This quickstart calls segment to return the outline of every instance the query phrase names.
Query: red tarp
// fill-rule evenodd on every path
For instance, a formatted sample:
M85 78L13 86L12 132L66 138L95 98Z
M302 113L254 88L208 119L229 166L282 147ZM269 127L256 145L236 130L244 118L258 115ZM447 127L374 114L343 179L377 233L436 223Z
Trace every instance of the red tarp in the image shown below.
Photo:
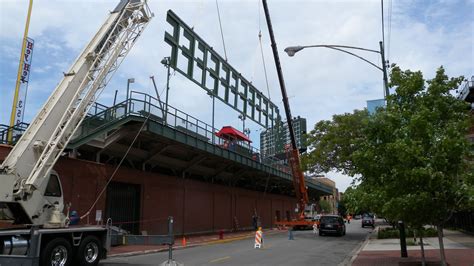
M245 134L234 128L230 126L225 126L218 132L214 134L219 137L225 139L235 140L246 141L250 143L251 141Z

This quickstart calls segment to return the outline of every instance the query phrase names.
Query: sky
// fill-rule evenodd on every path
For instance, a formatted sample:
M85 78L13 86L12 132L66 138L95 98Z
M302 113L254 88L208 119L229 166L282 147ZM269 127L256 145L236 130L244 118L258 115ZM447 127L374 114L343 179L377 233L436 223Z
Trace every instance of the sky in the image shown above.
M347 113L367 107L366 101L383 98L382 72L357 58L337 51L321 48L304 49L291 58L282 51L287 46L325 44L346 45L378 50L382 35L381 0L317 0L295 1L273 0L268 3L291 108L292 115L306 117L309 131L318 121L331 119L332 115ZM386 59L404 69L421 70L426 78L433 77L438 67L444 66L448 75L471 77L474 73L474 0L384 0L384 22ZM29 36L35 40L24 122L31 121L79 54L117 4L117 0L34 0ZM164 41L164 32L170 28L166 21L166 12L171 9L223 57L224 51L215 0L181 0L167 1L149 0L149 5L154 17L97 101L110 106L117 89L119 101L125 99L127 78L135 78L130 89L155 95L149 76L154 75L162 98L166 82L166 69L159 61L170 54L170 48ZM284 112L281 95L262 6L259 0L218 0L223 33L228 62L278 106L283 116ZM9 120L28 5L28 0L0 0L0 124L9 124ZM211 125L212 102L205 91L178 73L174 73L170 80L169 104ZM237 112L216 100L216 127L231 125L239 129L243 128ZM344 191L352 182L352 178L332 171L326 175L335 181L340 191ZM245 127L250 128L254 145L258 146L261 127L247 120ZM356 52L380 67L380 54ZM269 82L268 94L258 34L261 30L263 51Z

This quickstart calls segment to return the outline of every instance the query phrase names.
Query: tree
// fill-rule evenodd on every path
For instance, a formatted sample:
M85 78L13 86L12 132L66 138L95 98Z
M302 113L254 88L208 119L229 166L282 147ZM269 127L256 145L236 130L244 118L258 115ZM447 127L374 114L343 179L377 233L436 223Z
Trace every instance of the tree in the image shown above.
M441 261L445 264L445 258L442 237L443 225L455 210L471 204L474 198L473 189L474 181L472 164L467 163L472 160L471 145L465 137L471 122L467 104L453 97L450 92L458 87L463 77L449 79L442 67L437 70L435 78L426 82L420 72L404 71L394 65L391 75L391 86L396 92L387 98L387 108L378 109L375 115L369 116L361 111L333 117L333 121L324 121L317 124L308 138L311 151L305 158L306 169L313 171L339 170L353 176L360 182L359 189L349 193L348 197L358 200L359 208L367 204L373 210L392 220L402 220L414 227L420 227L426 224L437 225L440 244ZM348 208L355 207L348 202Z
M330 213L332 212L332 208L330 203L328 201L324 200L320 200L319 205L320 203L321 212L324 213Z
M359 146L365 137L364 132L368 122L368 114L367 110L355 110L353 114L349 113L341 115L334 115L332 121L324 120L317 123L314 128L306 137L306 141L308 145L308 151L302 158L302 164L305 170L317 173L328 172L332 170L337 170L349 175L353 175L357 173L356 169L354 168L352 156Z
M439 68L434 79L425 82L421 72L402 71L394 66L391 77L391 86L396 88L396 93L388 98L387 108L378 112L370 119L367 127L365 140L353 154L353 161L361 177L362 182L383 192L385 200L382 208L383 212L406 222L417 228L427 224L437 225L440 245L441 262L445 265L445 258L442 234L443 226L455 210L473 198L469 189L472 185L472 172L466 171L469 167L466 159L470 157L470 144L466 137L470 123L467 104L455 98L449 93L460 85L462 77L449 79L445 74L444 68Z
M343 198L342 200L338 202L338 214L342 216L342 217L346 217L349 213L346 206L346 203Z

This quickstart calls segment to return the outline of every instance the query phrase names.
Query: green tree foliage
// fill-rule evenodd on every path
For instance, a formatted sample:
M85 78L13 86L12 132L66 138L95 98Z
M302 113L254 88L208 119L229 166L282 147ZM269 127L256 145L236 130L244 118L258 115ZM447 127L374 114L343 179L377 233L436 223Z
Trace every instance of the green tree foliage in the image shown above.
M357 150L358 145L365 138L363 131L367 127L368 117L367 109L362 111L357 110L352 114L334 115L332 121L324 120L317 123L314 128L306 137L309 152L302 158L303 166L309 171L318 173L325 172L332 170L336 170L352 175L355 171L352 158L353 153Z
M352 156L353 162L364 186L378 191L385 200L381 208L382 213L390 217L406 221L414 226L420 226L428 223L440 226L448 219L454 210L469 202L469 197L472 197L472 172L467 171L469 166L466 159L470 157L470 144L466 137L470 123L470 119L466 103L453 97L449 92L458 87L462 78L448 79L443 68L438 69L435 78L427 82L427 89L421 72L402 71L397 67L392 69L391 86L396 88L396 93L389 97L386 110L381 110L371 117L364 132L366 136Z
M338 214L342 216L342 217L346 217L349 213L346 206L346 202L343 200L342 200L338 202Z
M353 154L358 148L361 142L365 139L364 130L367 126L368 120L368 112L365 110L361 111L355 110L353 114L348 113L341 115L334 115L332 121L325 120L317 123L314 128L306 137L309 151L302 158L302 164L305 169L312 172L319 173L328 172L332 170L337 170L350 175L357 173L354 167L352 158Z
M373 115L369 116L366 111L356 111L352 114L336 115L332 121L323 121L318 123L308 136L310 151L303 161L306 170L317 172L326 172L330 170L339 170L356 178L360 184L357 189L346 191L345 196L348 209L355 212L366 209L376 212L391 220L402 220L415 228L427 224L437 225L441 237L443 225L456 209L472 208L474 202L474 175L472 151L473 147L466 137L469 127L473 123L467 103L455 98L451 92L459 86L463 78L448 78L443 67L438 69L433 79L425 81L421 72L403 71L394 65L391 75L391 86L396 92L388 97L386 108L380 109ZM440 236L441 251L443 244ZM441 258L444 262L444 251Z
M326 200L322 200L318 203L320 204L321 212L324 213L330 213L332 212L332 208L331 204L327 201Z

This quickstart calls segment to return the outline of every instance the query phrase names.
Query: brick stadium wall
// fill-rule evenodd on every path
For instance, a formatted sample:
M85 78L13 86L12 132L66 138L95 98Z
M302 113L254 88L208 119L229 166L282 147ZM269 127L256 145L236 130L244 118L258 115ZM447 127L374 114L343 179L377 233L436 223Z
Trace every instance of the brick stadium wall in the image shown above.
M255 210L261 218L262 227L272 227L275 221L276 212L279 211L283 220L288 212L294 217L295 199L291 197L242 189L238 188L201 182L180 177L168 176L126 168L122 168L115 176L113 181L140 185L141 190L140 209L140 231L145 231L149 234L160 234L165 232L167 216L174 216L174 231L178 234L213 232L221 230L232 230L238 225L239 229L252 229L252 217ZM61 157L55 168L61 179L65 203L71 202L71 210L77 210L81 216L89 209L113 172L114 167L93 162ZM89 219L90 223L94 223L96 210L102 210L105 218L106 194L104 194L90 214ZM10 148L6 146L0 146L0 160L4 159ZM80 223L87 223L86 218Z

